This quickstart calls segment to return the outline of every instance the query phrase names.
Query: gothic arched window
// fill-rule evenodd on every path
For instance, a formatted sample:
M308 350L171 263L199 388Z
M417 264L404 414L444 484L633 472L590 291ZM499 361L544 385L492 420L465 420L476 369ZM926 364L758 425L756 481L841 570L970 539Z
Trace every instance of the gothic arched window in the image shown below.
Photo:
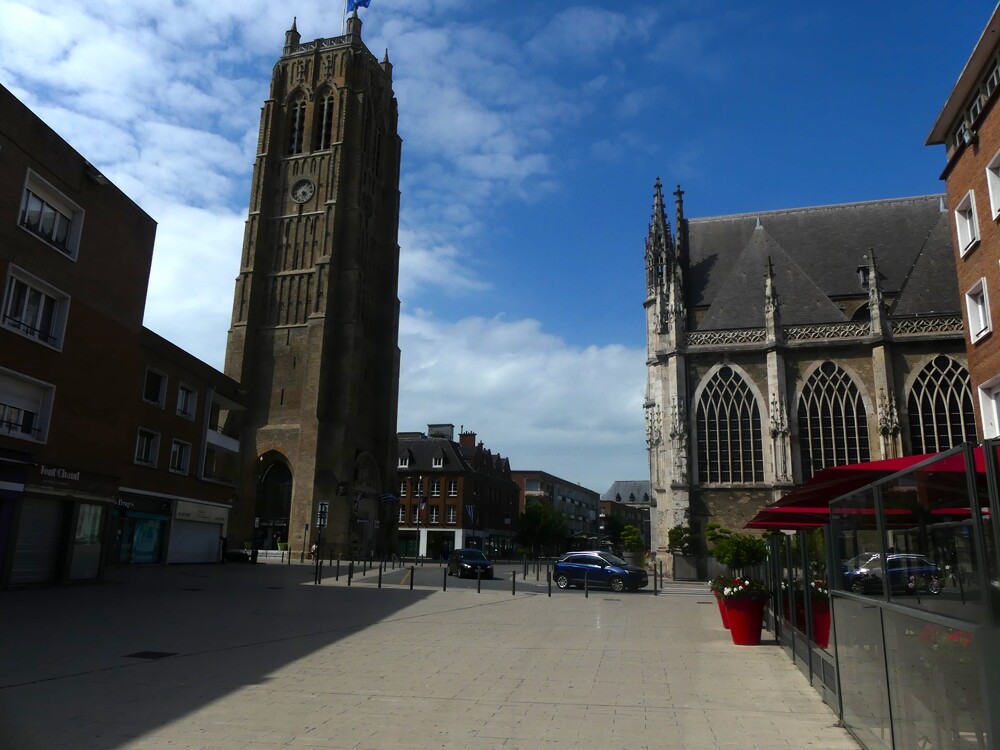
M730 367L724 365L708 382L699 399L696 412L696 426L698 446L698 467L699 481L711 483L749 483L763 481L763 456L760 409L751 389L744 379Z
M331 93L327 92L316 100L316 114L317 118L316 127L316 144L317 150L326 150L331 148L333 132L334 106L334 99Z
M808 479L821 469L833 466L870 461L870 453L866 410L859 391L850 376L833 362L826 361L808 378L803 388L798 407L798 423L803 479Z
M289 111L289 141L288 154L300 154L303 150L303 142L305 118L305 100L299 99L290 106Z
M912 453L917 454L941 452L964 442L976 440L976 430L969 375L967 369L948 356L939 355L926 365L918 374L909 394L908 411Z

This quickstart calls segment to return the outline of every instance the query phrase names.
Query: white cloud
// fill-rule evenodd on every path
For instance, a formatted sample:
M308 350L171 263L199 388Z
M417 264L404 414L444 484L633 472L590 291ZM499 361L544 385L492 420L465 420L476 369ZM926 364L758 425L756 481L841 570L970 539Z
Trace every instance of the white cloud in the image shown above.
M301 0L295 9L261 0L102 0L84 7L70 0L0 0L0 80L159 223L145 321L151 329L221 368L240 254L261 102L267 96L269 75L294 12L303 40L340 34L340 16L326 1ZM400 289L405 311L434 304L440 296L471 298L489 288L489 270L501 261L482 252L497 202L530 201L561 186L553 145L619 83L603 72L589 84L563 84L559 69L539 62L555 58L586 64L626 37L645 33L637 19L585 8L566 8L532 40L524 23L491 26L481 20L485 0L397 0L364 16L366 43L380 57L383 46L391 47L403 145ZM644 354L619 347L575 348L546 333L537 321L485 317L442 323L431 315L407 314L400 325L403 360L399 428L419 428L429 420L455 420L479 431L489 446L524 468L543 468L601 491L613 479L644 474L641 402Z
M602 493L616 479L647 476L642 407L645 382L645 351L618 346L577 348L543 331L539 322L531 320L507 321L501 317L464 319L453 323L438 322L428 314L419 312L401 317L400 340L402 355L398 428L402 431L423 430L428 423L453 422L477 433L488 448L509 458L514 469L542 469Z

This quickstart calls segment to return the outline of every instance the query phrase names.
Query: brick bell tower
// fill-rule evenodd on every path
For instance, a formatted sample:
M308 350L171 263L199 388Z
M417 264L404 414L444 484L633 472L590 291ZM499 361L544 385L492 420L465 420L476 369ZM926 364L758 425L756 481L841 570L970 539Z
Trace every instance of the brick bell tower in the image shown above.
M388 53L380 63L361 41L361 22L355 10L342 36L302 43L293 20L262 109L256 159L226 355L225 373L240 381L247 394L247 411L229 415L240 422L241 467L231 542L269 549L284 541L294 555L318 542L325 553L380 554L394 547L397 505L379 501L383 494L396 492L396 422L399 370L397 289L400 140L397 134L397 108Z

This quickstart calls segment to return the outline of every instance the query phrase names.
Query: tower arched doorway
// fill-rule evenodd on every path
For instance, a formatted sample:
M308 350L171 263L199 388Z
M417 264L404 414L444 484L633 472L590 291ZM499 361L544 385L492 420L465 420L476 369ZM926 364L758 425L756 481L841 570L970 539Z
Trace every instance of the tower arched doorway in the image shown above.
M258 549L278 549L278 543L288 542L288 532L293 482L291 471L282 458L263 456L261 462L262 466L259 475L255 508L255 542Z

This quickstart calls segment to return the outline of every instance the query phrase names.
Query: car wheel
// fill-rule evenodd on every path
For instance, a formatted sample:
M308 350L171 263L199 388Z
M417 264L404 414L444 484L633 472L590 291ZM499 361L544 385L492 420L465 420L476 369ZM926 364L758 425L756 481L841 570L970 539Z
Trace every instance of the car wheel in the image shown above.
M570 584L568 577L565 573L560 573L556 575L555 580L556 586L560 589L567 589Z
M616 592L620 592L624 591L625 587L625 583L623 579L618 576L613 576L609 581L609 585L612 590Z
M850 587L851 591L856 594L865 594L865 584L862 578L858 577L853 580Z
M927 579L926 589L927 593L933 595L937 595L941 593L942 587L940 579L934 577Z

